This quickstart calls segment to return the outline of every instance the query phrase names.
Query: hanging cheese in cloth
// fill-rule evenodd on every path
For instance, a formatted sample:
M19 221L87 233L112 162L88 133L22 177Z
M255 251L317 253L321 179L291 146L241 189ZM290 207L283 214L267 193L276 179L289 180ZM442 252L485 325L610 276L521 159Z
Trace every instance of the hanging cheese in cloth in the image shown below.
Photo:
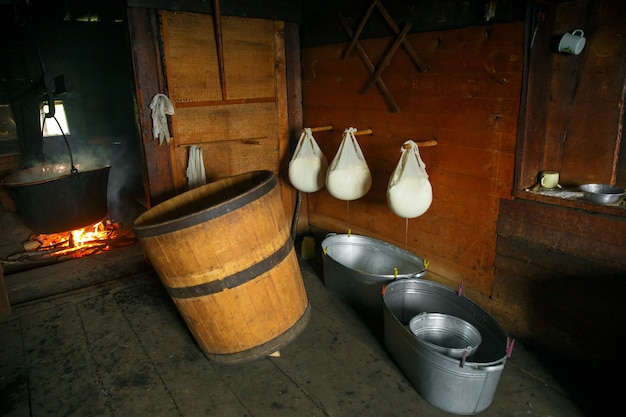
M388 204L394 214L404 218L414 218L420 216L426 212L432 203L432 187L427 174L425 165L421 158L417 144L413 140L406 141L401 149L402 153L400 160L390 179L387 192L387 196Z
M369 168L366 162L361 149L354 135L355 128L351 127L344 130L343 134L343 138L336 155L330 165L326 178L326 186L330 194L337 199L350 201L363 197L370 189L372 180Z
M328 166L327 160L313 136L311 128L305 128L301 135L293 156L289 165L289 180L295 188L303 192L315 192L323 188Z

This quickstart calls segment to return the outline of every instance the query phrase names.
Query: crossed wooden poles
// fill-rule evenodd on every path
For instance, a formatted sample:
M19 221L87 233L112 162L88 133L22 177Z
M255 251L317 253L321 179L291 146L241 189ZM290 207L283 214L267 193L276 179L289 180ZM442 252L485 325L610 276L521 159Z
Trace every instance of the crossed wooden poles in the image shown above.
M426 66L417 55L406 36L411 27L411 23L407 22L402 30L401 30L392 18L379 0L374 0L368 8L363 18L355 32L353 32L346 20L339 12L338 16L339 20L347 34L351 37L351 41L344 52L343 59L347 58L354 48L355 48L372 74L369 81L361 92L364 94L370 91L374 84L377 84L392 112L398 113L400 110L388 89L380 76L397 50L402 44L421 73L426 71ZM361 45L358 39L372 13L376 7L397 36L396 40L386 53L377 69Z

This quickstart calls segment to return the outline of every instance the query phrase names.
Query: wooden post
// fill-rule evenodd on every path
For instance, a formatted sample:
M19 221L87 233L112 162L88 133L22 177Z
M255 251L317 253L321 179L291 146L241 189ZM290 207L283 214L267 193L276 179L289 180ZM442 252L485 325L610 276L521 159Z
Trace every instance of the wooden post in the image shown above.
M11 313L11 309L4 279L4 275L2 266L0 263L0 317L7 315Z

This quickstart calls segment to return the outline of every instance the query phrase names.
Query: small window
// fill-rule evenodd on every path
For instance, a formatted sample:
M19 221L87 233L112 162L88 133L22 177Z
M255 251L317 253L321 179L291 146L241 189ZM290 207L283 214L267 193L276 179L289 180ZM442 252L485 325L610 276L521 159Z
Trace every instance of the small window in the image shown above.
M48 104L43 104L40 111L40 120L43 127L43 137L52 137L56 136L69 135L70 133L64 108L63 101L54 101L54 116L50 118L46 118L46 114L49 113L49 108Z

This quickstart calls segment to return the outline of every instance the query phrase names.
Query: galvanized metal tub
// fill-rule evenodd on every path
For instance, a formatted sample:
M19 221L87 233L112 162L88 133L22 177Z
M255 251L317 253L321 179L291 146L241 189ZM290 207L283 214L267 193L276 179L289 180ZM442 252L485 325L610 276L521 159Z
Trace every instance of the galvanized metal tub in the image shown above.
M409 323L409 327L412 333L424 343L428 345L433 349L446 355L457 359L468 358L475 353L482 340L480 333L471 323L454 316L448 314L424 312L417 315L412 318Z
M376 317L382 317L383 300L382 295L382 287L395 279L416 278L425 276L424 260L416 255L389 243L368 237L351 234L337 234L331 233L322 241L324 280L325 287L358 308Z
M507 333L491 316L468 298L443 285L420 279L405 279L392 282L385 287L383 298L384 304L383 308L384 344L393 359L411 382L421 397L432 405L447 412L463 415L472 415L483 411L491 405L498 384L507 359ZM478 329L482 338L482 342L470 360L463 361L446 355L433 349L413 335L408 326L411 318L423 312L438 312L455 316L468 322Z

